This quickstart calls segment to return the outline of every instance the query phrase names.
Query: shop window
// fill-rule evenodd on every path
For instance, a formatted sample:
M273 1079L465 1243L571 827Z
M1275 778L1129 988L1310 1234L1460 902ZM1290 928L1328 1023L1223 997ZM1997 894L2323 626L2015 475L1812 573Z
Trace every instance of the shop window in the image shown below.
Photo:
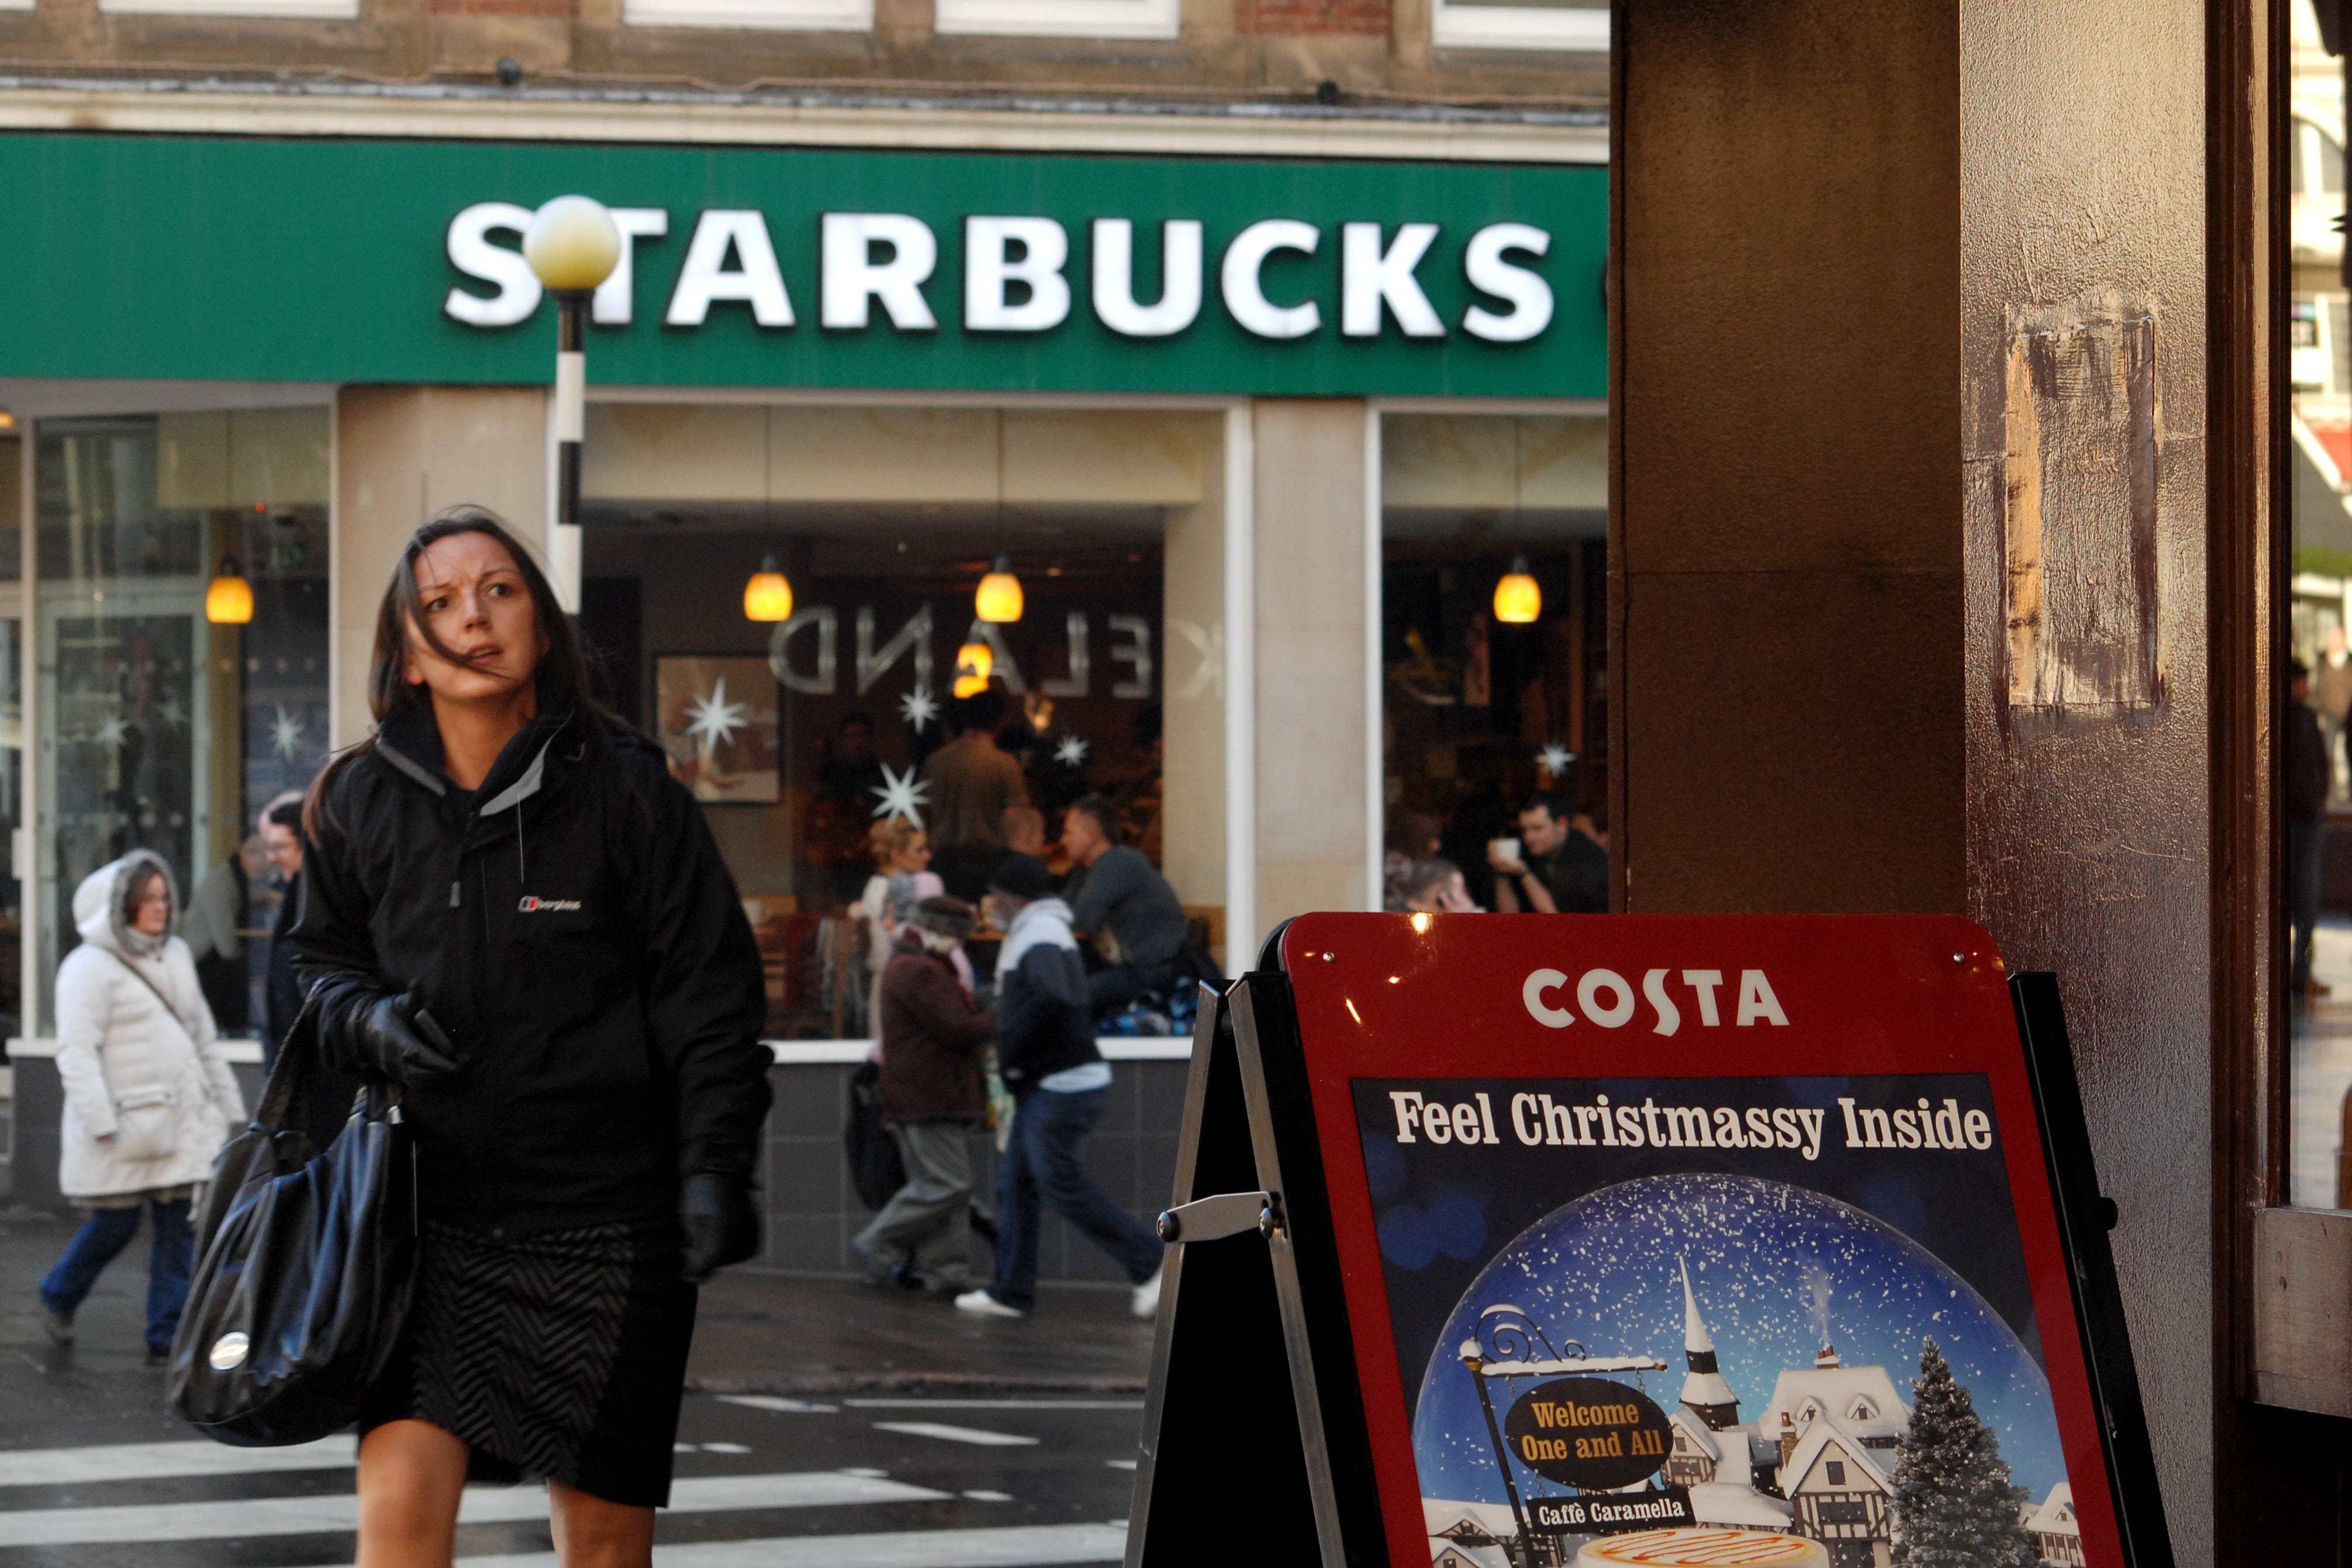
M22 868L14 864L18 852L26 847L18 830L23 823L23 740L22 702L24 654L21 601L13 592L0 601L5 607L5 618L0 618L0 828L7 833L8 875L0 878L0 1039L23 1034L21 984ZM25 474L24 440L19 437L0 431L0 582L14 584L21 578L23 485Z
M100 11L110 14L136 14L323 20L352 20L360 16L358 0L100 0Z
M2352 759L2347 750L2347 713L2352 713L2352 342L2342 277L2345 119L2341 62L2330 58L2305 5L2294 6L2292 118L2287 127L2293 276L2286 312L2290 368L2288 462L2292 552L2287 609L2289 649L2308 671L2299 713L2290 711L2284 748L2288 918L2280 922L2294 999L2287 1065L2288 1142L2284 1202L2305 1209L2352 1206L2352 1169L2345 1131L2352 1113ZM2305 916L2317 915L2306 936Z
M1005 35L1141 39L1178 37L1180 27L1179 0L936 0L936 27L941 35Z
M46 421L37 428L35 600L42 672L36 689L39 766L34 854L41 1019L51 1027L55 965L77 941L70 903L88 873L136 847L158 852L178 878L208 1003L225 1034L249 1032L278 893L257 839L257 816L275 795L306 787L327 754L328 417L325 409L299 408Z
M1454 870L1464 879L1458 895L1484 910L1534 904L1522 881L1495 865L1524 865L1542 875L1557 906L1571 907L1563 888L1577 886L1579 907L1605 906L1607 822L1605 578L1606 420L1595 416L1509 416L1387 415L1381 424L1381 739L1384 786L1383 901L1392 908L1429 907ZM1557 805L1575 837L1549 847L1523 843L1522 812L1539 797L1549 800L1539 837L1549 837Z
M610 699L669 750L673 772L700 797L754 923L768 966L772 1037L855 1038L870 1032L869 989L893 888L865 902L877 871L876 827L903 815L926 830L929 865L950 892L976 900L1007 847L1044 848L1057 875L1075 870L1062 852L1065 812L1083 795L1108 799L1116 834L1158 868L1184 909L1187 948L1221 960L1225 896L1223 418L1215 413L610 403L591 406L584 448L583 622L604 668ZM1097 1008L1104 1033L1164 1033L1185 1028L1176 987L1159 983L1139 1002ZM978 589L999 564L1019 585L1017 619L980 620ZM1108 933L1095 931L1089 966L1104 971L1122 960ZM985 936L974 945L983 980L992 948Z
M1605 52L1610 45L1609 7L1578 0L1482 0L1475 4L1458 4L1452 0L1435 0L1432 15L1432 41L1444 47L1536 49Z
M623 20L630 26L859 32L869 31L873 21L873 0L624 0Z

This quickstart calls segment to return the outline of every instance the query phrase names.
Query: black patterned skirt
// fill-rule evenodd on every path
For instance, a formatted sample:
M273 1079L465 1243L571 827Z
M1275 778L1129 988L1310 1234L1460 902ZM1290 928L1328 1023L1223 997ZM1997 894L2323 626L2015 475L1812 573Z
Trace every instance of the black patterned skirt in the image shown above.
M506 1483L549 1479L612 1502L646 1507L666 1506L697 1292L680 1279L680 1241L676 1227L611 1225L508 1239L427 1221L419 1240L417 1290L403 1352L373 1393L362 1430L398 1419L423 1419L460 1437L470 1448L468 1480Z

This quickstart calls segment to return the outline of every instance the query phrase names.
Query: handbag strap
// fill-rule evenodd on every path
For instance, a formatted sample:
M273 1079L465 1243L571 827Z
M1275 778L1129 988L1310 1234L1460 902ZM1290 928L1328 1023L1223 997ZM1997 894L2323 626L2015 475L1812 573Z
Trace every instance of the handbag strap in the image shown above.
M192 1045L195 1042L197 1032L162 989L153 980L121 954L110 948L100 950L105 952L151 992L188 1037Z

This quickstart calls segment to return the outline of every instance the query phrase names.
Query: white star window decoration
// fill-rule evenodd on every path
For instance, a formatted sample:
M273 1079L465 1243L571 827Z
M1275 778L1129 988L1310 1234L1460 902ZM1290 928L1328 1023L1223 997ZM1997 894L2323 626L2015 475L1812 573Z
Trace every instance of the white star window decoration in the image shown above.
M282 704L275 704L275 719L271 726L271 742L273 749L284 759L291 761L299 756L306 732L305 724Z
M870 792L881 798L872 816L886 820L898 816L906 816L919 828L925 826L919 807L929 803L928 784L917 780L915 768L911 764L904 775L898 774L887 763L880 764L886 784L870 787Z
M1073 734L1065 736L1056 746L1055 756L1062 765L1073 768L1082 767L1089 752L1087 742L1081 737Z
M914 731L919 734L937 715L940 705L926 686L918 684L900 699L899 710L904 720Z
M131 727L128 720L119 714L108 718L89 738L94 744L121 747L128 740Z
M709 758L719 745L728 744L735 731L748 726L749 702L728 702L724 676L717 678L710 696L698 696L690 706L686 733L697 740L702 755Z
M1537 760L1539 765L1549 773L1557 782L1577 760L1577 754L1557 742L1549 742L1537 752Z

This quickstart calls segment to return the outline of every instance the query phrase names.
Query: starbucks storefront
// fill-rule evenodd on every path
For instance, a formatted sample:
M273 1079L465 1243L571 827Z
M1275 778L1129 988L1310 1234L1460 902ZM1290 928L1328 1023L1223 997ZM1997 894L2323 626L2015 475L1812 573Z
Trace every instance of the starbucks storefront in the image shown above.
M1385 835L1404 812L1471 826L1532 787L1602 799L1605 172L1596 164L1443 163L90 134L0 137L0 181L24 216L0 243L22 309L0 331L0 575L15 884L17 1201L50 1192L56 1119L49 994L78 879L134 845L164 853L188 886L224 1029L247 1034L275 892L252 844L256 814L365 731L364 663L386 569L419 520L460 500L491 505L541 548L595 648L611 703L659 739L707 811L761 941L779 1080L769 1173L770 1267L832 1271L862 1214L840 1168L843 1080L866 1050L865 955L855 918L877 819L923 820L950 885L1082 795L1104 795L1229 972L1287 914L1379 904ZM516 247L534 205L576 190L613 208L628 244L593 308L580 527L553 523L552 312ZM1181 1019L1146 1008L1107 1023L1107 1054L1133 1062L1097 1141L1105 1183L1139 1210L1164 1202L1181 1090ZM957 730L1013 755L1035 816L987 825L928 822L928 762ZM1496 585L1517 570L1535 578L1540 608L1505 616ZM1100 1261L1053 1237L1047 1268L1084 1278Z

